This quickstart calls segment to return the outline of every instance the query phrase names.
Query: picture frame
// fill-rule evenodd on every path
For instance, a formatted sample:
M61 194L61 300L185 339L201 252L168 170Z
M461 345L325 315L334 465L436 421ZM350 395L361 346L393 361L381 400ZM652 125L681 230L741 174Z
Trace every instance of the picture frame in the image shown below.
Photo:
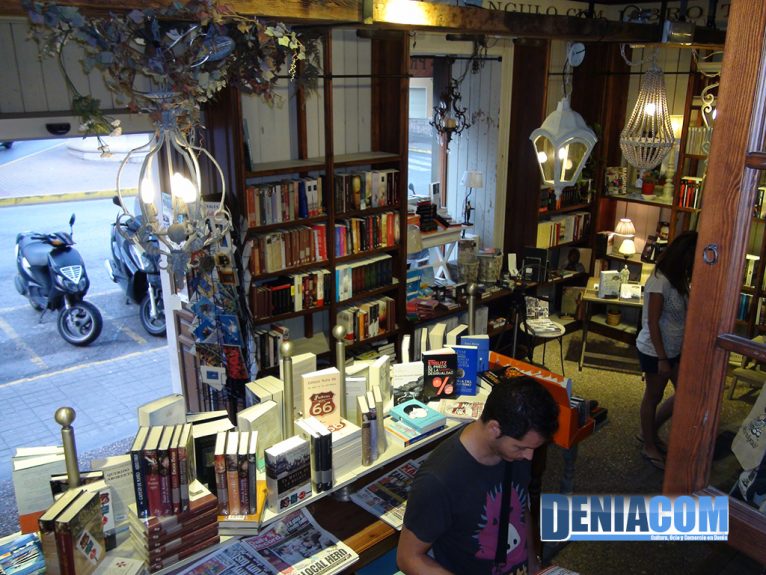
M640 257L641 261L647 263L653 263L655 260L655 248L657 237L656 235L649 235L646 240L645 244Z

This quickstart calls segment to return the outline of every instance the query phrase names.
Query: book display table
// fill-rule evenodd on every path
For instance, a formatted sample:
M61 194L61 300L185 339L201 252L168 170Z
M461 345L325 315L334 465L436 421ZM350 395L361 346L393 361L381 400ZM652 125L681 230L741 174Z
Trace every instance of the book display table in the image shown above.
M597 304L612 306L618 308L632 308L643 309L643 297L631 298L599 298L596 287L597 283L597 278L589 278L587 287L582 298L584 309L582 325L582 341L578 366L580 371L585 364L587 351L589 324L596 319L593 314L593 306ZM621 322L617 325L608 327L623 333L625 337L617 338L630 343L634 342L640 325L640 314L638 325L631 325ZM625 365L609 368L619 371L636 372L638 364L637 360L627 363L624 358L611 355L605 358ZM600 357L599 354L590 354L594 357ZM588 364L592 367L599 367L601 366Z

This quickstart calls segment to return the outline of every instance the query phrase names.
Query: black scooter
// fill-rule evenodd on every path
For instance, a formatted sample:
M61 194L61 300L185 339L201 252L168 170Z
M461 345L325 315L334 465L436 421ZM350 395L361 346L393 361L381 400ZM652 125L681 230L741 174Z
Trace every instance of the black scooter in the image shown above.
M112 281L119 284L129 299L127 303L131 301L140 305L139 315L142 326L150 335L159 337L166 335L166 326L158 255L151 255L131 240L130 236L138 231L141 225L141 216L124 219L124 212L119 214L111 229L111 259L105 260L106 269ZM112 202L121 208L119 197L115 196ZM117 227L121 225L122 233Z
M89 284L84 262L77 250L73 248L72 230L76 218L73 213L69 221L70 232L41 233L33 232L19 233L16 238L15 252L18 273L15 278L15 285L18 292L26 297L35 310L42 311L40 321L48 310L60 310L57 325L59 333L69 344L86 347L100 335L104 322L98 308L84 300Z

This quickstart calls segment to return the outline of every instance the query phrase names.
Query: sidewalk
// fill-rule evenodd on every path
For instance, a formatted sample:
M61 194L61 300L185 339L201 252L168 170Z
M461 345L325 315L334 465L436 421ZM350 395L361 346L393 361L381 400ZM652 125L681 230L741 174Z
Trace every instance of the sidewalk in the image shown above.
M80 200L112 197L116 192L116 177L120 162L115 159L111 161L97 160L85 160L75 155L67 148L66 141L62 141L59 145L21 157L24 153L24 142L17 142L12 151L3 151L2 154L15 154L5 157L6 163L0 164L0 207L14 205ZM130 194L134 194L137 186L140 164L131 162L125 166L121 180L121 188Z
M73 425L81 467L88 468L91 457L124 453L137 430L137 406L172 392L167 347L160 347L144 352L133 353L122 357L76 366L51 374L18 380L0 385L0 403L4 417L0 418L0 461L7 462L0 467L0 537L18 529L14 494L11 479L11 457L17 447L28 446L61 445L61 427L54 419L55 411L62 406L73 407L77 415ZM108 389L108 397L105 398L101 389Z

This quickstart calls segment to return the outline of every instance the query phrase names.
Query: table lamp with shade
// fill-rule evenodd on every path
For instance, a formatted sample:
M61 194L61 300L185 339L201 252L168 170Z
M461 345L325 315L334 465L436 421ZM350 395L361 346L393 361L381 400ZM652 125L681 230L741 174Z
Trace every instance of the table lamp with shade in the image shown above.
M471 213L474 209L471 204L470 199L473 189L479 189L483 188L483 173L480 171L474 171L466 170L463 174L461 181L462 185L469 189L464 200L463 217L463 226L468 226L472 225L471 221ZM465 237L465 230L463 230L462 237Z

